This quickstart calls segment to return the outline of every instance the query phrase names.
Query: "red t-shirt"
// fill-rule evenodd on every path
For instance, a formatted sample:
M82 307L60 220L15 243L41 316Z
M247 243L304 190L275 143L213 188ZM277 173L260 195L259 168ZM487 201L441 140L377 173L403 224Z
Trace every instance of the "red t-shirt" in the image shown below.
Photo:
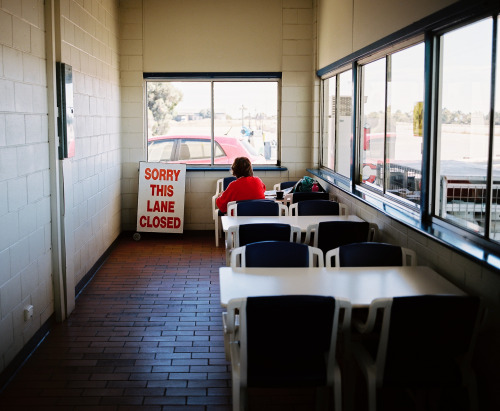
M226 189L216 200L216 205L221 212L226 213L227 211L227 206L228 202L242 200L265 199L265 186L261 179L257 177L241 177L230 183Z

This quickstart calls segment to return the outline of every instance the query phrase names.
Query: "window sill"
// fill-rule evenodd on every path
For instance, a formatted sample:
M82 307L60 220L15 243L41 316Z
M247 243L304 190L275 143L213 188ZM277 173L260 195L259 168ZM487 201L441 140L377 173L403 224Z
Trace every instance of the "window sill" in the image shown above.
M466 231L445 222L436 219L430 222L422 222L417 214L382 197L364 190L354 194L343 183L342 179L337 183L338 178L334 174L321 169L307 169L308 172L341 190L347 194L356 198L357 200L370 206L387 216L431 239L474 261L491 270L500 270L500 247L492 242L481 239Z

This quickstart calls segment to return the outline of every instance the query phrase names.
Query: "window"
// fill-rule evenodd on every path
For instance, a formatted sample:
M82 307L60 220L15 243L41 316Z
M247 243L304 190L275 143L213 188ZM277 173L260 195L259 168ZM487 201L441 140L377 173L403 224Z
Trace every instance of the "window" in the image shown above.
M352 86L352 70L347 70L327 79L323 81L323 113L322 136L322 164L343 176L349 177L352 154L352 95L353 91Z
M278 165L279 127L278 115L279 78L226 80L222 79L192 80L188 79L176 80L146 80L148 161L159 161L206 165L231 165L236 157L244 156L249 158L253 164Z
M385 50L379 43L355 53L317 72L321 79L322 104L320 112L321 153L321 176L379 208L442 238L444 232L454 246L465 238L478 245L479 250L491 250L497 255L500 247L500 143L500 21L498 4L486 11L478 5L476 9L461 10L449 20L437 13L435 22L422 23L421 34L415 37L415 25L395 34L402 39L398 45L392 35ZM355 167L347 166L351 159L355 160ZM353 112L342 109L342 105L351 107Z
M360 66L360 87L361 88L359 126L360 171L362 183L389 196L406 203L410 206L419 207L421 178L422 159L424 72L424 44L420 43L400 51L389 54L379 59Z
M441 58L440 63L439 101L436 115L437 127L438 149L436 163L436 215L452 223L482 235L488 235L488 226L491 239L500 239L500 218L498 206L500 199L500 174L498 170L500 151L498 141L500 134L498 60L497 51L496 112L494 111L491 99L493 60L493 18L489 18L443 34L439 40ZM491 113L495 113L493 121L490 122ZM492 160L492 168L490 168L490 155ZM488 182L491 173L492 184Z

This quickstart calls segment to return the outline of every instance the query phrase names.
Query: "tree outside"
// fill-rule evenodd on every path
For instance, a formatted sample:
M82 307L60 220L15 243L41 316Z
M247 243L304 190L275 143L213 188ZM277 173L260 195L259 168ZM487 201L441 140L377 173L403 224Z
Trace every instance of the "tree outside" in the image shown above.
M148 82L147 87L148 126L148 136L150 137L167 134L170 121L173 117L175 109L183 97L182 92L174 87L170 82Z

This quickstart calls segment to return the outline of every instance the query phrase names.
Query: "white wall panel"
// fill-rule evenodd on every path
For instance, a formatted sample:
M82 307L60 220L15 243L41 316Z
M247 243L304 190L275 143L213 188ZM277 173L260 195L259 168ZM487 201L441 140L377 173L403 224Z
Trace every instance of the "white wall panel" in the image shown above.
M214 0L210 1L188 0L149 0L144 2L144 72L199 72L238 71L242 72L265 71L281 71L282 25L282 0ZM307 25L302 30L308 30Z

